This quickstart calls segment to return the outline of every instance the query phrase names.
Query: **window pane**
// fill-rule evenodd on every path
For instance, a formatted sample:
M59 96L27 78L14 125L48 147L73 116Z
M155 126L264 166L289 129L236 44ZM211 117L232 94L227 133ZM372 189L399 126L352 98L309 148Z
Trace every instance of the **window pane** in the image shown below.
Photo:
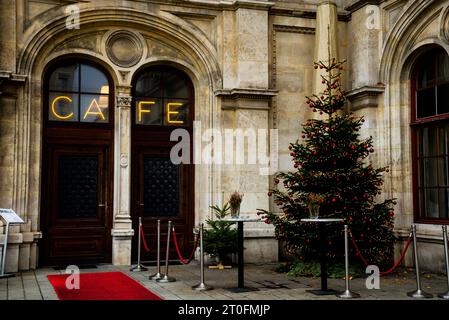
M440 189L439 192L439 217L442 218L446 217L447 216L448 204L448 198L447 189Z
M438 114L440 114L449 113L449 83L441 85L440 84L437 88L438 98L437 102L438 104Z
M166 72L164 80L164 97L172 98L187 99L190 97L190 90L188 80L184 77L178 74L174 73Z
M81 122L88 122L107 123L109 120L108 95L92 95L82 94L81 97L80 114Z
M424 169L424 186L427 187L433 187L437 186L437 159L435 158L426 158L428 159L423 159Z
M418 89L425 88L430 87L428 86L433 86L435 82L435 62L432 54L431 56L427 56L422 58L420 69L418 76Z
M71 92L75 91L75 92L79 90L79 67L78 63L73 65L70 65L57 68L52 73L49 80L49 90L54 91L67 91Z
M97 215L99 186L98 181L99 173L98 156L60 156L58 163L58 186L57 190L58 196L58 217L67 219L80 218L95 218Z
M448 81L449 79L449 57L446 52L442 51L437 57L437 81L441 82Z
M162 99L148 99L142 98L140 99L136 99L135 116L135 120L137 124L148 125L161 125L162 123L163 112L162 107Z
M165 100L165 112L164 123L167 125L185 125L189 124L189 108L188 101L184 100L178 100L180 99L175 100L169 99L171 100Z
M419 136L421 137L420 140L420 156L425 157L434 156L438 155L437 140L437 132L438 132L436 127L432 127L428 128L424 128L420 129Z
M438 195L438 190L436 189L426 189L425 192L425 209L426 207L425 213L426 217L431 217L436 218L439 216Z
M417 92L417 100L416 98L417 107L416 105L417 111L417 118L421 118L436 115L435 87L431 87L431 88L418 91Z
M81 92L86 93L94 93L109 94L109 85L108 80L106 76L103 72L92 66L83 64L81 67Z
M144 215L156 217L161 216L178 216L179 212L179 194L180 174L179 165L173 164L170 158L158 158L146 157L143 159L144 165Z
M153 97L158 98L162 96L162 88L161 84L162 80L162 72L158 71L152 71L146 73L139 77L136 83L135 93L136 97Z
M79 117L78 112L78 94L73 94L53 92L49 94L49 104L48 108L49 120L54 121L74 122L78 121Z

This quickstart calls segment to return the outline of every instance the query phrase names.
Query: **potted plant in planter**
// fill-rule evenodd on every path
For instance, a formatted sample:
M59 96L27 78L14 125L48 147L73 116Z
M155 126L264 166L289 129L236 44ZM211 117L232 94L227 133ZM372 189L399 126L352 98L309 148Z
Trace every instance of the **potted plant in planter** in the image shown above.
M207 224L211 227L204 230L203 239L204 251L211 255L217 256L219 261L217 266L221 266L225 264L230 264L231 261L230 254L237 252L237 229L232 228L233 222L223 221L226 216L230 214L230 204L226 203L223 207L216 206L211 206L217 219L217 220L210 219L206 220Z

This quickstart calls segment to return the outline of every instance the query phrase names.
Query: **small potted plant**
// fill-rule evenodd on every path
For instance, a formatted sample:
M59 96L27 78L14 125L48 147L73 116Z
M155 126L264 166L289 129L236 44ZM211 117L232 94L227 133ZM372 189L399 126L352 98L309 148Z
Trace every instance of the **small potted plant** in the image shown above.
M222 266L228 264L232 261L231 254L236 253L238 249L237 244L237 230L231 226L233 226L234 222L226 221L222 220L229 214L230 206L228 202L222 207L216 206L211 206L216 216L217 220L209 219L206 221L210 228L205 229L203 236L204 251L213 256L218 257L218 266Z
M310 218L314 219L318 219L319 217L319 209L321 204L324 200L324 197L318 194L314 193L310 193L307 199L308 208L309 210L309 214Z
M231 213L231 217L234 218L238 218L240 213L240 206L242 201L243 195L236 191L232 193L230 197L229 202Z

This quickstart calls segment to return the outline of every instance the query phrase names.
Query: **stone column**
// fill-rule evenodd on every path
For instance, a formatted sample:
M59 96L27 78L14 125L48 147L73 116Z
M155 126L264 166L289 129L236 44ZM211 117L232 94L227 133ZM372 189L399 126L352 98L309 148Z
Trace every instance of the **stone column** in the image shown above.
M114 223L112 231L113 240L112 247L112 263L115 265L131 265L131 241L134 234L130 213L130 170L129 161L130 157L131 127L130 117L131 109L131 87L124 86L117 88L117 108L115 126L115 137L114 186Z
M337 24L338 20L337 13L337 7L334 1L321 1L318 5L317 9L316 24L315 42L314 57L314 61L327 61L334 58L338 60L337 31ZM314 71L314 83L313 90L315 94L318 94L324 90L321 75L323 75L323 70L318 69Z

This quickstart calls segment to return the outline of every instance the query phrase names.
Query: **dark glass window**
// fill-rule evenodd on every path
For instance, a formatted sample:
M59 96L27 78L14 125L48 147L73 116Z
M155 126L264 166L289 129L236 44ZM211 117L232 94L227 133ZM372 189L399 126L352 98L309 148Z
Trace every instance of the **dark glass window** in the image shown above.
M89 64L75 63L70 63L58 67L51 72L48 82L48 120L52 121L63 122L109 123L109 87L110 85L107 76L99 69Z
M433 49L422 55L415 67L414 74L415 88L412 94L414 98L414 113L412 119L412 126L414 134L414 158L413 156L415 195L415 216L419 219L448 219L449 203L449 168L448 164L449 158L449 57L444 49Z
M96 218L97 214L99 185L99 164L97 156L62 156L59 158L58 169L58 217L67 219L86 218Z
M148 69L139 75L135 83L135 97L134 120L136 124L141 125L185 126L191 123L190 113L193 99L192 90L192 83L186 74L176 69L168 67L157 67Z
M180 174L178 165L173 164L169 158L162 158L144 157L144 214L146 216L177 216L179 213L179 196L180 192L179 187Z

